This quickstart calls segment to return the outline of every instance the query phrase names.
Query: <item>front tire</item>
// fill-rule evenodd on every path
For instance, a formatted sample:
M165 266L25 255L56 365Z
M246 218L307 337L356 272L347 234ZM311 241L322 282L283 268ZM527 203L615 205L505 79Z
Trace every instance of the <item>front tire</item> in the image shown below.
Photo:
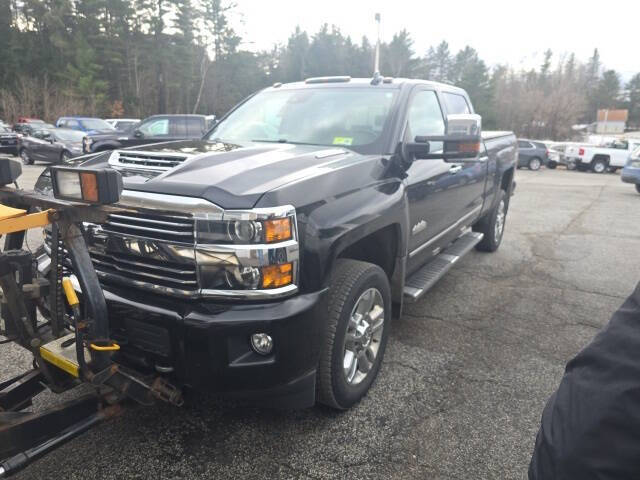
M577 166L575 162L568 162L566 165L567 170L574 171L572 170L576 170Z
M498 203L490 213L473 226L473 230L484 234L483 239L476 246L476 250L487 252L493 252L497 250L501 243L503 236L508 208L507 196L505 190L500 190L500 197Z
M547 168L552 169L556 169L557 165L557 162L553 161L549 161L547 165Z
M331 277L327 303L328 307L327 324L323 348L320 357L317 376L317 401L338 410L346 410L358 402L366 394L379 372L389 334L391 315L391 296L388 278L382 268L370 263L346 259L338 259Z
M20 156L24 165L32 165L34 162L32 158L30 156L27 149L25 148L24 148L20 150Z
M542 163L540 159L536 157L533 158L528 161L528 169L534 171L538 171L540 168Z
M60 163L63 164L68 162L72 158L71 154L67 151L63 151L60 156Z
M636 184L635 187L637 192L640 194L640 184Z

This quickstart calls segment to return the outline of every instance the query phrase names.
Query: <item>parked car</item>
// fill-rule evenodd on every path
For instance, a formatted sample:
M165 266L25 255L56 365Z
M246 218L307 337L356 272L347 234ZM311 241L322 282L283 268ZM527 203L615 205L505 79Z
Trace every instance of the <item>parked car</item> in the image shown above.
M82 140L85 134L76 130L59 128L41 129L36 130L30 135L21 137L18 144L19 154L24 164L28 165L32 164L36 161L44 161L52 163L65 163L71 159L82 154Z
M502 241L516 166L516 138L511 132L480 132L480 122L464 89L420 80L336 77L268 87L233 109L202 139L171 142L95 154L77 161L84 168L112 167L122 173L124 187L119 204L130 209L101 225L85 224L86 240L107 300L111 333L120 345L117 361L163 372L174 385L229 392L281 407L304 407L320 402L338 409L348 409L365 395L379 371L393 316L400 316L404 302L416 301L469 250L495 251ZM144 131L170 131L168 117L151 118ZM35 186L42 194L51 194L51 172L45 171Z
M534 171L539 170L542 165L548 165L549 159L549 152L545 144L541 142L524 139L518 139L518 168L526 167Z
M607 171L614 172L624 167L630 155L640 144L640 139L625 139L613 141L602 146L587 145L568 147L565 155L576 164L576 168L582 171L590 170L596 173L603 173Z
M638 193L640 193L640 147L637 147L632 153L629 158L626 164L621 173L621 178L623 182L635 184L635 187Z
M42 121L38 120L38 121L25 122L21 122L14 125L13 130L20 135L26 135L24 136L32 135L36 130L45 129L53 129L57 128L54 125L46 123Z
M93 133L114 132L115 128L103 120L99 118L74 116L76 117L60 117L56 123L56 127L61 128L65 128L85 132L90 134Z
M9 153L16 155L18 151L17 149L18 141L18 134L14 132L6 126L0 126L0 152Z
M107 123L117 130L123 132L129 130L140 122L141 119L121 118L119 119L105 119L106 124Z
M147 118L141 122L133 129L123 133L115 131L107 133L88 134L85 138L84 149L85 153L97 152L116 149L124 147L135 146L167 141L202 138L207 129L206 117L202 115L156 115Z

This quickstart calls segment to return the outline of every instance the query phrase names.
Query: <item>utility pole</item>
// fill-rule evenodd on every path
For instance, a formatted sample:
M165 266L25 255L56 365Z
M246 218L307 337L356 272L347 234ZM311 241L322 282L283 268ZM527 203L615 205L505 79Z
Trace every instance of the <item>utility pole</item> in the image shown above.
M377 38L375 50L374 71L374 76L378 76L380 72L379 64L380 48L380 27L381 17L380 13L375 13L375 20L377 24Z

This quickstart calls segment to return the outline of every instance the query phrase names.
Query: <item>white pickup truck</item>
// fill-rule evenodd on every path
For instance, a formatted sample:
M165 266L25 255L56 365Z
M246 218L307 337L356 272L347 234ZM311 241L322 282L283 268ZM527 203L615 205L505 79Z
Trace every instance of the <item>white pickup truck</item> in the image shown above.
M568 146L565 152L565 157L568 162L573 162L579 170L585 171L590 169L594 172L598 173L602 173L606 171L615 171L624 167L632 151L640 145L640 138L628 139L617 140L602 146L585 145L575 146Z

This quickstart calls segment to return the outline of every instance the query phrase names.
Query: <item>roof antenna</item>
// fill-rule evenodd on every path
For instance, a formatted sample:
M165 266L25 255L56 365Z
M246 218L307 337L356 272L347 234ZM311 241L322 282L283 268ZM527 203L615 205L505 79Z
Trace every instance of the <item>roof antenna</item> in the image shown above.
M375 85L379 84L382 79L380 72L379 64L380 48L380 27L381 17L380 13L375 13L375 20L377 24L377 38L375 50L374 69L373 79L370 84Z

